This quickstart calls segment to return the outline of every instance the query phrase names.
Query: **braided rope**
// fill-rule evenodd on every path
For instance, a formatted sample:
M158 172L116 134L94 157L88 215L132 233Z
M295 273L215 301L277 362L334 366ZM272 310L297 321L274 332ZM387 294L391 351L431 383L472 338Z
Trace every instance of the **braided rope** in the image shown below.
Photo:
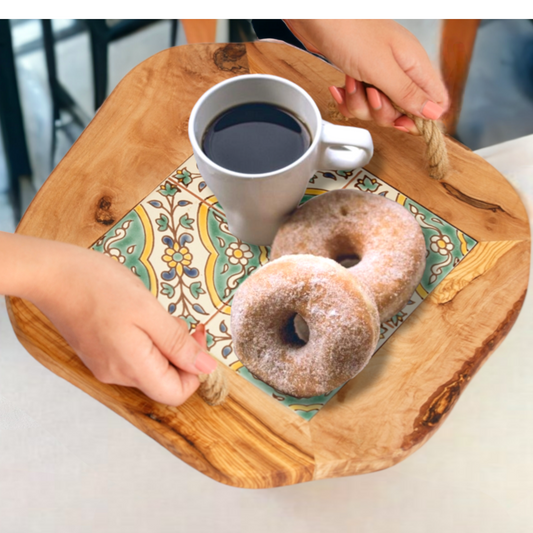
M200 386L197 393L202 397L207 404L213 406L219 405L223 403L228 395L229 389L228 383L219 363L214 371L210 374L199 374L198 377L200 382Z
M398 106L393 104L398 111L413 120L418 130L425 141L427 146L426 151L426 155L428 162L430 177L436 180L441 180L449 173L449 161L443 132L441 123L431 120L424 119L411 114Z

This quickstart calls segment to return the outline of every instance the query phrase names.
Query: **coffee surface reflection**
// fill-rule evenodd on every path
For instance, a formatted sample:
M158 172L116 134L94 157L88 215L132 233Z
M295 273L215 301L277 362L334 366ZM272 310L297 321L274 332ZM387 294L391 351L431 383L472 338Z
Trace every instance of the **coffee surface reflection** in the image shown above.
M207 128L202 140L202 149L208 158L225 169L246 174L259 174L271 172L286 167L301 157L311 145L311 136L305 124L292 114L284 109L268 103L247 103L230 108L216 117Z

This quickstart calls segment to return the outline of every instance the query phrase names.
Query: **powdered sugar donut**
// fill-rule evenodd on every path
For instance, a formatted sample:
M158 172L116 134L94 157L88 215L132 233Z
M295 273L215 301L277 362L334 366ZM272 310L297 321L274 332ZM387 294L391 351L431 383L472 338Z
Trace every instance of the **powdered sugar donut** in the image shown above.
M381 196L354 190L335 190L311 199L298 209L279 230L272 245L271 258L275 259L285 255L300 254L309 254L331 258L343 264L353 258L356 264L346 270L367 285L376 302L381 322L388 320L405 306L421 279L426 264L426 248L423 233L415 218L400 204Z
M331 259L309 255L284 256L267 264L255 272L241 284L233 300L231 311L231 324L235 353L250 372L279 391L297 397L309 397L328 393L356 375L366 364L375 350L379 337L379 319L375 303L365 287L343 267ZM308 341L303 340L305 327L308 327Z

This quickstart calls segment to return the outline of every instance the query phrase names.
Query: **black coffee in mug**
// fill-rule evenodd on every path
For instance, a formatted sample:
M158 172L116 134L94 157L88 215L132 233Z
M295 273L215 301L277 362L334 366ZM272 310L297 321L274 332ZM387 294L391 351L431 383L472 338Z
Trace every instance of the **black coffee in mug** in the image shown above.
M291 113L284 109L268 103L249 103L238 105L227 110L216 117L207 128L202 139L202 150L210 160L226 169L247 174L258 174L271 172L286 167L301 157L308 149L312 141L311 136L305 124Z

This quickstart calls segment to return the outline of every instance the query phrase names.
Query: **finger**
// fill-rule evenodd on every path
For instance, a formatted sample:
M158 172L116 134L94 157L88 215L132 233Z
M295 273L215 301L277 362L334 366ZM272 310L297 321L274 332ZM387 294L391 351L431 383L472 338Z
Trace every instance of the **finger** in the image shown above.
M207 351L207 338L205 325L200 323L201 324L198 324L194 331L192 335L194 339L198 342L200 346ZM213 360L215 360L214 357Z
M330 85L329 89L333 97L337 104L338 109L341 114L348 118L352 118L354 117L347 108L345 100L345 89L337 87L331 86Z
M391 54L390 58L383 58L379 65L379 72L376 68L375 77L379 82L379 88L385 94L394 102L403 109L419 117L434 120L439 119L444 112L444 108L432 101L428 94L418 86L416 82L412 80L399 65ZM372 80L371 84L376 84Z
M360 82L347 75L345 85L345 101L346 107L350 115L361 120L371 120L372 117L365 90L363 84Z
M196 390L199 385L199 381L196 375L178 369L171 365L164 355L152 344L152 349L144 364L137 366L134 378L135 387L142 391L149 397L156 401L167 405L176 406L183 404Z
M188 328L185 321L179 318L173 318L161 308L162 313L151 313L150 316L145 316L145 321L140 326L148 335L163 355L175 366L181 369L194 374L204 373L209 374L215 370L216 366L216 362L189 333Z
M331 86L328 88L336 103L339 110L344 116L349 117L350 116L345 104L345 89L333 86Z
M207 350L207 339L205 325L200 323L201 324L198 324L196 328L192 334L192 336L204 350Z
M419 136L420 134L413 120L406 116L404 114L394 121L394 127L399 130L414 135Z
M372 118L380 126L390 127L394 125L394 121L401 116L401 113L395 109L388 98L374 87L367 87L366 92Z

